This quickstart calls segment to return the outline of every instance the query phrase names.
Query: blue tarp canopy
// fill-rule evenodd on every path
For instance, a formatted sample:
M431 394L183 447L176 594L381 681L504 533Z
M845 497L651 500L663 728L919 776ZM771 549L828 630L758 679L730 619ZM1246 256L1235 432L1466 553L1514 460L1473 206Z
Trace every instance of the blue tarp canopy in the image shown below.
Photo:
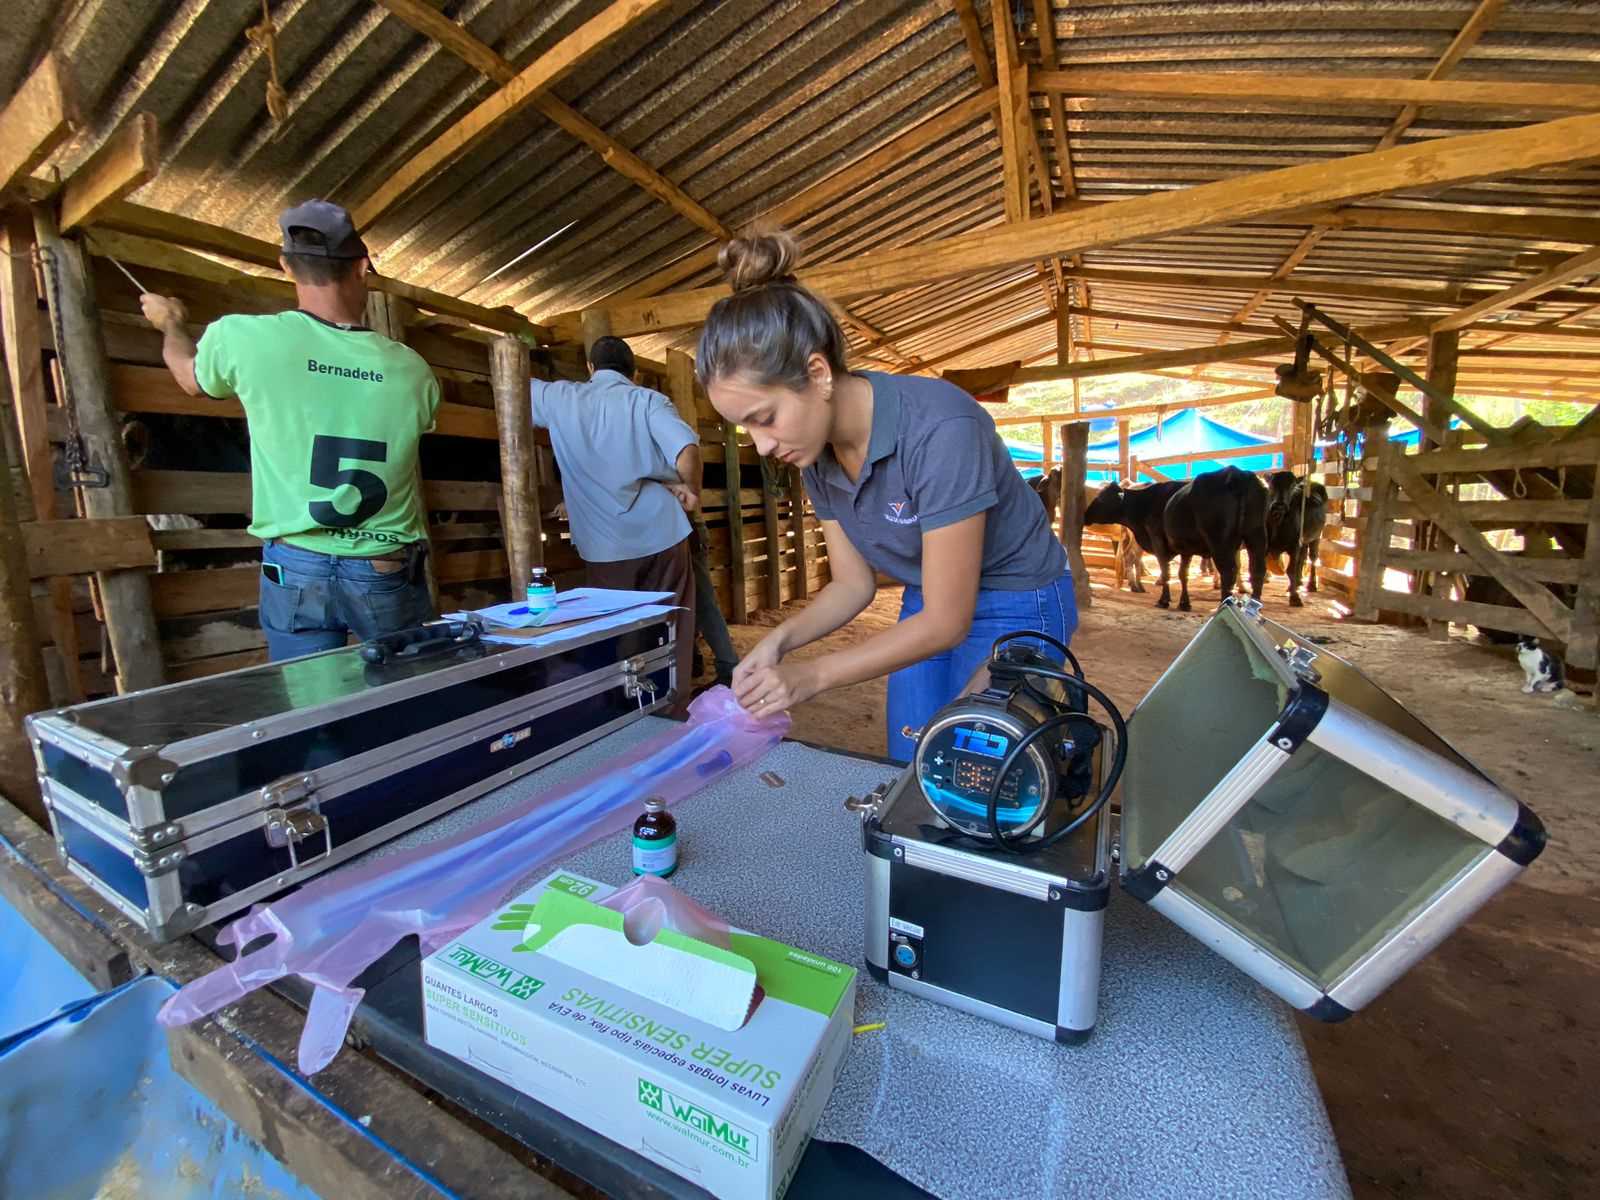
M1275 439L1255 436L1203 415L1197 409L1185 409L1173 414L1160 423L1130 436L1130 452L1142 460L1219 450L1271 445ZM1250 472L1271 470L1282 465L1282 453L1274 452L1212 460L1203 460L1159 468L1172 478L1185 478L1231 465ZM1089 482L1105 482L1115 478L1120 446L1115 437L1092 443L1088 447L1089 468L1087 475ZM1042 456L1040 446L1007 441L1007 447L1024 477L1039 475ZM1114 428L1115 421L1093 422L1090 430L1103 423ZM1111 467L1096 467L1096 463L1109 463Z
M1389 440L1400 444L1409 448L1418 445L1422 436L1422 431L1413 426L1407 428L1402 432L1390 435ZM1462 428L1464 423L1457 417L1451 416L1449 423L1449 428L1454 429Z

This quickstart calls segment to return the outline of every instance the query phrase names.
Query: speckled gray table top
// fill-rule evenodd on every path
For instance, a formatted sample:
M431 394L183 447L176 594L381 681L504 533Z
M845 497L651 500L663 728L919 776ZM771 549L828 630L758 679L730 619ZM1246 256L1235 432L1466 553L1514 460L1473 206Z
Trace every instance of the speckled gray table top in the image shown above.
M1290 1012L1281 1002L1152 911L1115 889L1106 922L1099 1023L1085 1045L1061 1047L879 985L861 971L857 1022L887 1022L884 1030L858 1035L816 1136L856 1145L907 1179L947 1200L1032 1198L1342 1198L1351 1195L1322 1101ZM861 967L865 864L858 817L842 808L843 799L894 777L896 768L787 742L760 761L676 806L681 858L672 882L734 924ZM650 717L400 840L402 845L429 840L529 794L558 785L671 724ZM629 839L620 833L567 857L561 865L620 886L631 878ZM763 771L782 777L781 788L761 782ZM528 885L547 871L531 870Z

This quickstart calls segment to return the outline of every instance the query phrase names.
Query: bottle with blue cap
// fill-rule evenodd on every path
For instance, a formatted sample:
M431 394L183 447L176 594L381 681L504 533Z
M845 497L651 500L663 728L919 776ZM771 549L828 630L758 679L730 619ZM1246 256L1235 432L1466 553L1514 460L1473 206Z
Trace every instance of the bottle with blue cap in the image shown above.
M534 624L541 624L550 618L557 606L556 589L547 569L541 566L536 566L531 569L526 592L526 602L529 615L535 618Z

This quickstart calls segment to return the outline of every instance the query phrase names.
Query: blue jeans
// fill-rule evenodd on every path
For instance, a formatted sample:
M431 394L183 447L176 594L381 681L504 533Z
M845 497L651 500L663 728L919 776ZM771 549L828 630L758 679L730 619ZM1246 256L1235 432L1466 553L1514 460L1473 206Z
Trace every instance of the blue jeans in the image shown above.
M259 621L267 639L271 662L344 646L350 633L360 641L413 626L432 617L432 605L426 581L409 582L404 563L327 555L273 541L263 549L263 563L281 567L283 583L275 583L264 570L259 595Z
M915 752L916 736L939 708L961 695L977 669L988 661L993 643L999 636L1019 630L1038 630L1068 644L1078 621L1071 574L1066 572L1057 580L1034 591L979 590L972 624L965 640L954 648L895 672L889 676L887 697L888 756L909 763ZM908 585L904 591L899 620L904 620L924 608L922 589ZM1054 661L1060 656L1052 647L1035 642Z

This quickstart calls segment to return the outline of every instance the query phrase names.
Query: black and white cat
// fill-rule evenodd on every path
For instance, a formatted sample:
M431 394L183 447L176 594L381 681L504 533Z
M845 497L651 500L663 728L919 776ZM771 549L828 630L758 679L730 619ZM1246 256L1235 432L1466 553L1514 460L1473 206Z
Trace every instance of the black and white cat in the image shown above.
M1537 638L1522 635L1517 641L1517 656L1526 676L1526 682L1521 690L1525 693L1544 692L1554 692L1564 686L1564 675L1561 661L1542 649Z

